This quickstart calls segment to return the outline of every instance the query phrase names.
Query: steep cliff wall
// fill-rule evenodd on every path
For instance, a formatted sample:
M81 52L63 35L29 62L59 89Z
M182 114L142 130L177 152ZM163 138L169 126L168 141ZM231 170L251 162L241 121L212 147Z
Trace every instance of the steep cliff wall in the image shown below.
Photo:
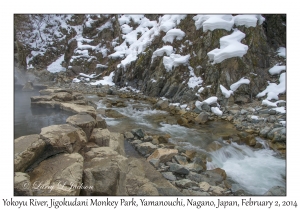
M285 15L250 15L246 16L226 15L119 15L82 15L31 15L27 21L29 34L26 38L16 28L16 43L21 43L23 47L18 49L24 58L24 52L31 52L26 55L27 68L33 68L37 70L47 69L55 73L55 69L48 67L55 62L67 76L73 78L80 73L93 73L107 76L114 72L113 80L117 86L129 86L142 90L146 95L165 97L175 102L184 103L195 100L202 101L211 96L217 96L221 106L233 102L240 103L249 102L268 85L267 81L278 82L279 75L271 76L268 70L276 64L285 65L285 59L277 55L278 47L285 47L286 42L285 21ZM229 97L225 97L221 87L230 90L230 86L241 79L250 80L248 84L244 83ZM217 57L216 53L231 44L234 49L220 55L222 59Z

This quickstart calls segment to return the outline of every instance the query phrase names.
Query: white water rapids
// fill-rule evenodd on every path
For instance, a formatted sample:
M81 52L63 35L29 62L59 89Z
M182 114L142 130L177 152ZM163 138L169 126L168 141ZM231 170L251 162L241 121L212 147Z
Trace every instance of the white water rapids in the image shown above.
M170 142L181 146L186 149L204 152L209 156L211 161L207 163L207 171L219 167L226 171L228 179L234 182L231 190L236 191L241 189L253 195L262 195L274 186L286 186L286 161L279 156L276 152L268 148L264 140L257 138L257 140L263 145L263 149L257 149L244 145L239 145L233 142L229 144L223 141L220 134L225 133L230 133L235 131L222 126L225 122L218 123L212 122L208 125L201 126L197 129L193 128L189 128L174 124L172 125L165 122L164 119L169 115L166 111L152 110L148 104L131 100L127 102L128 106L123 108L111 108L116 110L120 113L126 116L126 118L120 119L107 118L103 116L107 123L110 130L118 132L124 132L129 131L134 128L143 128L147 133L156 134L165 134L167 133L171 135ZM223 146L219 149L212 152L206 152L205 147L213 141L217 141ZM105 109L105 104L99 101L97 107ZM134 109L134 104L145 109Z

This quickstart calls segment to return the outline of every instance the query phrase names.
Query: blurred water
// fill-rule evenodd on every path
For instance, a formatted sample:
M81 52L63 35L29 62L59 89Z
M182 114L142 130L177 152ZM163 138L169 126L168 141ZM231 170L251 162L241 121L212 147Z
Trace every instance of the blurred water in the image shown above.
M39 95L38 91L29 92L15 91L14 94L14 139L24 135L34 134L38 134L41 132L41 128L51 125L60 124L64 124L69 116L73 115L72 113L61 110L50 109L42 108L37 107L31 108L31 102L30 97Z

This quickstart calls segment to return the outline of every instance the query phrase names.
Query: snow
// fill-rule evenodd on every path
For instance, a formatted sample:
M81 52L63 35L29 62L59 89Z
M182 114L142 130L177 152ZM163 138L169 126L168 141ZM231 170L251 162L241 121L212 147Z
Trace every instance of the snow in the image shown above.
M286 113L285 107L279 107L275 108L272 108L272 110L276 110L274 111L281 113Z
M187 65L189 60L190 56L189 54L185 56L182 56L178 54L171 54L169 57L165 56L163 58L163 63L167 72L172 71L173 67L176 67L180 65Z
M236 26L245 25L245 27L256 27L257 23L262 24L262 22L266 19L260 15L236 15L238 16L234 16L234 22Z
M271 75L280 74L282 70L283 71L286 70L286 66L277 66L277 65L273 67L269 70L269 72Z
M185 35L185 34L182 30L178 29L171 29L171 31L170 29L162 39L165 43L168 42L173 43L174 39L178 40L182 40Z
M104 78L101 80L99 80L95 82L89 83L92 85L100 85L98 84L113 86L116 84L113 82L113 77L115 73L113 72L111 72L109 76L102 77Z
M197 15L193 17L193 20L195 20L195 25L197 30L203 27L203 31L205 32L209 30L214 31L212 30L219 29L224 29L228 31L230 31L231 30L234 23L234 20L232 15Z
M125 40L120 45L115 47L114 49L116 52L109 55L108 57L114 58L120 58L118 57L124 58L118 66L118 67L122 67L125 69L130 63L134 61L138 58L137 55L143 52L151 43L151 42L159 33L158 25L156 21L151 21L147 18L142 15L123 15L118 18L121 28L123 24L128 24L131 20L136 23L139 24L136 28L131 31L127 30L129 28L125 26L125 32L128 32L130 32L121 37ZM140 38L137 38L139 34Z
M233 91L232 90L228 90L222 85L220 85L220 87L222 94L226 97L224 98L229 98L232 93L233 95Z
M286 92L286 82L285 84L286 73L282 73L280 76L279 80L279 84L273 83L268 82L269 84L264 91L263 91L258 94L257 93L257 97L262 97L268 94L268 95L267 99L270 100L274 99L277 100L278 98L278 95ZM273 97L276 96L277 96L277 97Z
M74 78L72 82L76 83L81 82L81 80L76 78Z
M252 119L258 120L260 118L258 116L254 115L252 115L251 118Z
M278 55L282 57L286 57L286 48L284 47L280 47L277 51Z
M52 73L60 72L62 71L66 71L66 68L62 67L61 64L64 60L64 54L62 55L55 61L47 67L47 70Z
M158 56L163 56L165 52L166 54L166 55L170 56L173 51L173 47L169 45L165 45L167 46L162 46L164 47L160 48L153 52L152 59L153 59Z
M133 28L126 24L125 24L121 26L122 33L126 34L130 33L133 29Z
M180 23L180 21L186 17L186 15L164 15L164 16L160 18L159 23L160 21L160 25L159 29L162 31L167 32L171 29L175 27L176 27L176 25Z
M262 105L265 105L269 107L277 107L277 104L281 102L286 102L284 100L280 100L275 102L272 102L266 99L262 101Z
M238 89L240 85L245 84L249 84L250 82L250 80L249 79L245 79L244 77L242 78L237 82L231 85L230 88L232 91L236 91Z
M194 72L194 69L190 66L188 67L190 71L190 77L188 83L189 88L194 88L201 85L203 81L201 77L197 77Z
M108 66L106 65L98 64L97 63L96 68L108 68Z
M208 98L202 102L198 101L195 102L195 106L199 109L201 110L202 105L205 103L209 105L215 103L217 103L218 98L215 96L211 96L213 97Z
M217 107L211 107L211 111L216 115L218 116L222 116L223 112Z
M201 93L204 89L204 87L201 87L198 91L198 93Z
M233 33L230 35L220 38L220 49L215 49L207 53L208 56L210 60L214 63L219 63L226 59L234 57L241 57L246 54L248 50L248 46L241 43L240 42L244 37L245 39L245 34L240 31L236 29L235 29Z

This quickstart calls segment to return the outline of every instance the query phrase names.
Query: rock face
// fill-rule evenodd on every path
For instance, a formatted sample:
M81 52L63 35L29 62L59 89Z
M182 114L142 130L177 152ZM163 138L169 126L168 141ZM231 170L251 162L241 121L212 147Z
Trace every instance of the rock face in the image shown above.
M30 176L26 173L19 172L15 172L14 177L14 196L31 196L33 195L32 188L30 181Z
M80 188L82 187L83 162L83 158L80 154L76 153L70 154L59 154L43 161L29 174L32 188L33 195L40 196L78 196L80 192ZM92 186L84 186L87 187L94 187Z
M81 114L74 115L67 118L66 122L72 125L78 126L79 127L86 133L87 139L89 139L92 131L93 131L94 127L95 127L96 123L95 119L88 114L84 113L79 113Z
M45 141L46 145L46 150L44 155L52 155L63 152L71 153L80 151L85 145L87 142L87 138L85 133L81 128L77 128L71 125L67 124L62 124L64 125L54 125L42 128L41 131L40 137Z
M33 135L23 136L16 139L15 138L14 145L14 152L15 156L14 161L14 171L17 172L24 172L28 167L34 163L39 160L40 156L43 154L45 147L46 143L41 139L40 140L40 135L35 134Z
M158 160L162 163L164 163L171 160L173 156L176 156L174 155L178 154L178 150L176 149L165 149L159 148L161 149L156 149L147 159L147 161L150 161L152 159L160 159Z

